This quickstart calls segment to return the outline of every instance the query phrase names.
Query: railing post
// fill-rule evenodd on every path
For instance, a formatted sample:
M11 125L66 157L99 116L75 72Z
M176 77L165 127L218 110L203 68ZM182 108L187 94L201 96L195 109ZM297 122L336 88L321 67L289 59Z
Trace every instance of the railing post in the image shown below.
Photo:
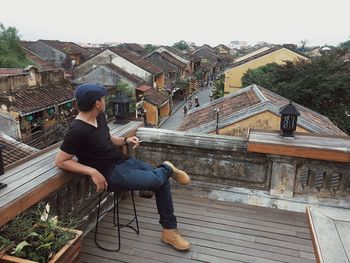
M5 147L5 145L0 144L0 175L3 175L4 173L4 164L2 154L2 149L6 148ZM0 189L1 189L7 186L5 183L1 183L0 181Z

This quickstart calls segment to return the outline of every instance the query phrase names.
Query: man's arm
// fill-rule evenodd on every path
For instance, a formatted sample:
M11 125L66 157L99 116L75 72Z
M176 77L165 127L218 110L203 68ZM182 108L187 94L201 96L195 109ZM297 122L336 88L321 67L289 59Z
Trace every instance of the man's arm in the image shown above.
M139 138L135 136L129 137L120 137L113 135L111 135L111 140L114 145L118 146L122 146L126 144L131 144L135 150L139 145Z
M64 170L76 173L87 175L91 177L97 188L97 191L100 192L107 189L108 185L107 182L104 177L99 171L94 168L81 164L74 160L73 159L74 155L66 153L60 149L59 150L56 156L55 161L56 166Z

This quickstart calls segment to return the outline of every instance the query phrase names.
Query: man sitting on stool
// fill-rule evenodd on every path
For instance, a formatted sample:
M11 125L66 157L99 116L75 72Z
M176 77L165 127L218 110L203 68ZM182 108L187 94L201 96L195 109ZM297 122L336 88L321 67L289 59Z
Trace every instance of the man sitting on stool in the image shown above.
M56 165L60 168L72 172L86 175L91 177L99 192L106 190L110 191L123 190L150 190L155 192L157 208L160 216L159 221L163 228L161 235L161 240L179 250L188 250L191 244L183 238L177 230L177 222L174 212L171 189L169 178L171 177L179 183L185 185L189 184L190 179L187 173L177 168L167 160L156 168L154 168L149 164L135 158L126 156L116 147L129 144L135 147L139 146L139 140L136 136L130 137L121 137L110 135L105 115L105 96L108 94L103 86L96 84L87 83L77 87L75 95L79 112L74 121L73 120L56 157ZM78 159L78 162L72 159L75 155Z

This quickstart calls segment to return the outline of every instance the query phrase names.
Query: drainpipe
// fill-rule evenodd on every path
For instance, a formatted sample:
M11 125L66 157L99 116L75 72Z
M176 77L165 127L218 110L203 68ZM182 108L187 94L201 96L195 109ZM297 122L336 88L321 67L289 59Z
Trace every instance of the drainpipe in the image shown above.
M6 148L5 147L5 145L1 145L0 143L0 175L3 175L4 173L4 164L2 154L2 149ZM5 183L1 183L0 181L0 189L1 189L7 186Z

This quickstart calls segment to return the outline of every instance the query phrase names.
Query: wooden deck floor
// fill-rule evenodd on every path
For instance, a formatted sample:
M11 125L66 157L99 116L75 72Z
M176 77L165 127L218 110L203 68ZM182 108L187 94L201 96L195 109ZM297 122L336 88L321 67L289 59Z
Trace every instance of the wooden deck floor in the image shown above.
M122 230L122 242L120 252L106 252L96 247L93 240L93 230L83 239L83 247L82 262L91 263L109 263L113 262L152 263L166 262L179 263L201 262L220 263L249 262L260 263L289 262L293 263L304 262L316 262L315 259L305 214L234 203L215 201L197 197L175 195L174 204L180 232L191 242L192 248L187 252L180 252L161 242L160 237L161 227L158 222L158 216L154 199L137 198L136 203L140 227L140 235L135 234L128 229ZM116 240L116 232L113 227L111 214L107 214L102 220L99 231L102 233L99 238L106 247L112 248ZM124 219L130 218L132 211L130 199L121 201L120 217Z

